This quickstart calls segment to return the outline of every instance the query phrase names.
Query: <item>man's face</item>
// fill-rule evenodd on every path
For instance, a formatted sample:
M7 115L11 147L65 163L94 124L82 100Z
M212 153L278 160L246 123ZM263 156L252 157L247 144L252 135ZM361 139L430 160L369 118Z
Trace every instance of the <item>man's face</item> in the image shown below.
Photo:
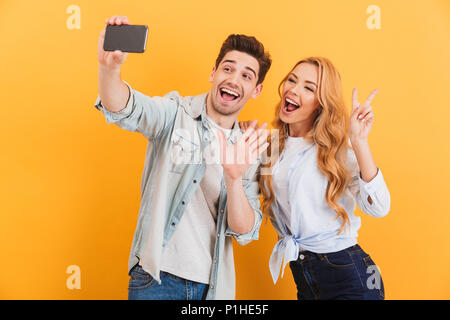
M212 84L208 97L208 99L214 112L224 116L238 114L250 98L256 98L260 93L262 89L262 84L257 84L258 80L259 64L255 58L248 54L237 51L228 51L217 67L213 69L210 76L210 81Z

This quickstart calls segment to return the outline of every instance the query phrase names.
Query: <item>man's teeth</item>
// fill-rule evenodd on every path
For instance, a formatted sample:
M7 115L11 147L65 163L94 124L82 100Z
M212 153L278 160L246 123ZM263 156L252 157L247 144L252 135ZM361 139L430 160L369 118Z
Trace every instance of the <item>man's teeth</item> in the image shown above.
M286 98L286 101L291 104L297 107L299 107L299 105L290 99L288 98Z
M226 93L234 96L237 97L239 96L239 94L233 91L223 88L220 90Z

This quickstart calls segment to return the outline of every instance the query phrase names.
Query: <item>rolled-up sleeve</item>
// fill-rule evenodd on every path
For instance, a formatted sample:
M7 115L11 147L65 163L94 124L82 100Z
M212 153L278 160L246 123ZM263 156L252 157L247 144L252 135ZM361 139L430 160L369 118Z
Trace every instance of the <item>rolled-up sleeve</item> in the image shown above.
M99 95L95 103L95 107L102 112L108 124L113 123L126 130L133 132L139 132L144 135L147 139L153 139L158 137L166 128L172 124L175 118L179 103L181 99L177 92L171 92L163 97L149 97L131 88L128 83L124 82L129 89L130 94L129 99L125 107L121 110L117 112L112 112L103 107Z
M366 182L358 175L359 190L359 194L356 198L357 203L361 210L366 213L374 217L382 217L388 214L390 207L390 194L380 169L379 168L377 174L370 182ZM372 201L369 201L369 196Z
M260 192L258 183L257 179L257 175L259 171L259 164L257 165L252 165L247 172L251 172L244 177L243 182L244 190L247 198L253 210L254 214L254 224L252 229L250 232L243 234L238 234L233 231L228 227L226 231L226 236L233 236L237 242L241 245L245 245L249 243L253 240L258 240L259 236L259 231L261 224L263 215L260 206Z
M365 213L374 217L383 217L389 213L390 209L390 194L382 174L381 170L377 167L377 174L371 181L365 182L362 178L355 154L354 154L353 150L349 150L348 154L347 163L351 172L351 180L348 186L348 188L360 209Z

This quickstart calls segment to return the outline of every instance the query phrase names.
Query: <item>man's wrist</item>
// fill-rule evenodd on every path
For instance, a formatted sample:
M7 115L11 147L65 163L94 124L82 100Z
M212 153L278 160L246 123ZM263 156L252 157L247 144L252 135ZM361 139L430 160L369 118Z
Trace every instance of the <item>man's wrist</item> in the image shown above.
M105 65L101 64L99 64L99 72L107 74L120 74L120 66L116 67L109 67Z
M225 174L224 176L225 180L225 185L226 183L227 188L232 187L235 185L242 185L242 176L236 177L231 177Z

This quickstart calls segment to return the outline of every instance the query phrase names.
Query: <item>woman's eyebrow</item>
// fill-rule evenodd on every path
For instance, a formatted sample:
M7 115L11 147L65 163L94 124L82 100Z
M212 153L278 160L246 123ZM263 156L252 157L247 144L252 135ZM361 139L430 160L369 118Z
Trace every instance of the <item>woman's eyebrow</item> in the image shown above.
M312 84L317 87L317 84L314 82L309 80L305 80L305 83L309 83ZM290 73L290 75L296 78L297 80L298 78L298 76L296 74L292 73Z
M312 84L317 87L317 84L312 81L306 80L304 81L307 83L308 83Z

